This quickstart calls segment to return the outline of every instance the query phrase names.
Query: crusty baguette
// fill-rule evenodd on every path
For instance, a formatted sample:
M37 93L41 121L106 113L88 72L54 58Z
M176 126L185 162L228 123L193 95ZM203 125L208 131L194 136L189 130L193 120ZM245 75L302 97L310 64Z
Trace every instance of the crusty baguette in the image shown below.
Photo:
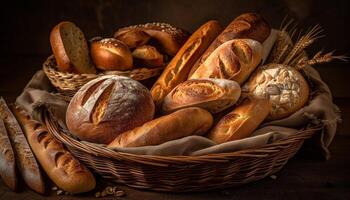
M248 97L250 98L245 99L242 104L237 107L231 112L226 115L218 122L207 136L210 139L219 144L226 142L245 138L250 136L253 132L264 120L268 115L272 108L271 104L269 100L252 98Z
M71 22L64 21L56 25L52 30L50 34L50 40L51 48L55 57L58 66L57 66L60 71L80 73L96 73L96 70L93 65L89 53L89 49L85 37L83 33L76 25Z
M212 115L207 111L203 109L195 107L191 107L177 111L171 114L158 118L146 123L141 126L128 131L116 137L107 147L134 147L154 145L165 143L165 142L181 138L192 135L202 135L208 131L212 125L213 121Z
M188 107L200 107L207 110L212 113L217 113L231 106L236 103L239 98L241 94L241 89L238 83L234 81L229 80L225 79L216 79L208 78L206 79L198 79L188 80L176 86L165 98L163 102L162 107L163 112L167 113L171 112Z
M257 41L261 43L261 44L267 39L270 34L271 30L270 26L266 20L261 16L255 13L244 13L233 20L225 29L210 45L203 54L197 61L193 66L189 74L189 78L196 70L211 54L214 50L222 44L230 40L235 39L252 39Z
M30 118L30 116L26 114L24 110L17 106L12 109L20 124L37 159L49 177L57 186L65 191L72 193L81 193L89 191L95 188L96 182L94 177L91 172L72 155L59 140L56 139L47 129L45 125Z
M152 97L158 107L160 106L163 100L168 93L180 83L186 80L189 72L192 66L210 44L220 32L222 29L218 22L213 20L206 23L194 32L186 42L181 48L176 55L170 62L165 69L161 75L153 86L151 90Z
M17 178L15 160L15 155L11 145L10 139L9 139L7 131L4 124L3 120L0 117L0 168L0 175L3 181L11 190L15 191L17 188L18 179Z
M263 49L262 45L258 42L254 40L248 39L235 39L224 43L217 48L212 53L198 68L192 75L189 79L208 78L214 78L229 79L237 82L242 85L245 82L261 61L263 53Z
M4 99L0 97L0 116L4 122L11 142L14 149L17 165L24 181L30 188L39 193L45 193L45 186L42 175L40 171L39 166L26 139L16 119L8 107Z

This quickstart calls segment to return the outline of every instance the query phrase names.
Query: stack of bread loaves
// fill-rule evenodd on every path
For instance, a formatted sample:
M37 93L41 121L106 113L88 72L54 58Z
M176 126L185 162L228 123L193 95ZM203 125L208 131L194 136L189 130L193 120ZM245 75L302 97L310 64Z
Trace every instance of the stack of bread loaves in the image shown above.
M288 68L280 68L276 65L264 67L258 67L262 61L263 53L263 44L271 34L271 29L268 23L260 16L254 13L247 13L239 16L235 19L223 30L217 21L209 21L201 26L185 41L181 31L164 24L155 23L143 25L132 26L118 30L114 35L114 39L104 39L92 42L91 52L94 63L102 70L120 69L125 70L131 68L133 62L138 62L146 66L158 66L163 64L164 55L159 52L164 52L169 56L174 56L153 86L150 91L140 83L129 78L112 75L104 76L89 82L80 89L71 100L66 113L67 128L79 139L95 143L106 144L110 147L135 147L160 144L169 141L192 135L202 135L212 140L218 144L247 137L265 120L284 117L299 108L307 102L308 90L299 90L299 84L307 86L307 82L298 76L296 72ZM267 86L276 79L278 83L290 80L295 80L294 98L301 94L298 105L294 106L284 106L282 95L277 102L274 96L276 88L271 88ZM246 83L251 91L247 94L241 93L241 86ZM159 48L150 45L151 38L157 38ZM168 32L172 32L171 37L167 37ZM291 112L282 112L289 108ZM131 54L128 49L134 49ZM115 53L119 56L110 56Z
M164 66L170 57L174 56L180 47L188 37L186 32L180 29L164 23L150 23L118 29L112 38L104 38L96 37L91 40L91 44L88 44L82 31L72 22L65 21L56 25L52 30L50 36L51 47L57 63L58 70L65 72L93 74L97 72L96 69L104 71L108 71L112 70L121 71L131 70L138 67L154 68Z

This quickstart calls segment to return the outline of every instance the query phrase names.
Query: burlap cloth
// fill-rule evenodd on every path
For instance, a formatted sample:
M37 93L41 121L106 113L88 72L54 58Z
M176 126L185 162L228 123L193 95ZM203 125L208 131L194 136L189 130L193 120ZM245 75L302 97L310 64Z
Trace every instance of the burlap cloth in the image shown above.
M176 140L171 141L155 146L149 146L133 148L113 148L117 151L136 154L155 155L202 155L216 153L231 152L244 149L253 148L272 143L276 141L298 133L299 130L313 125L319 125L323 127L315 136L312 141L312 146L319 148L326 159L330 157L328 147L332 141L336 132L337 124L340 121L339 110L337 106L333 104L331 91L328 87L322 80L318 72L313 68L309 66L303 70L304 75L308 81L312 92L307 105L295 113L288 117L283 119L264 123L248 138L216 145L213 141L201 136L191 136ZM21 95L17 98L16 103L20 105L30 113L34 119L42 121L42 114L44 109L48 110L61 127L65 128L65 115L69 100L61 95L52 93L56 91L44 73L41 69L33 77L24 89ZM277 31L274 30L267 42L264 43L264 49L269 49L264 52L264 61L274 42L275 36Z

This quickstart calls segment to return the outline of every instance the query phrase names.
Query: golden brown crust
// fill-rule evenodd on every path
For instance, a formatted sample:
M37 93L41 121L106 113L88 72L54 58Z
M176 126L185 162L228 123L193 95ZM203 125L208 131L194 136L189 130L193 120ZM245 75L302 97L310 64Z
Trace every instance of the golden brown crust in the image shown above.
M144 45L136 48L132 53L133 58L134 58L135 65L139 66L154 67L159 67L164 65L164 59L162 54L158 52L158 50L154 47L150 45Z
M151 38L152 37L145 32L146 31L138 30L129 30L131 31L126 31L122 33L118 34L115 34L114 36L117 40L121 41L127 45L129 49L133 49L146 44Z
M17 183L18 183L16 171L15 159L15 155L6 129L3 121L0 116L0 144L1 148L0 157L0 174L1 178L6 185L12 190L15 191L17 188Z
M162 48L163 51L169 55L174 56L182 45L186 40L188 36L188 35L185 31L181 29L165 23L147 23L145 24L135 25L127 27L122 28L115 32L114 37L117 37L130 31L137 30L143 31L149 35L155 40L159 43Z
M151 93L154 100L157 106L160 106L163 100L168 93L180 83L186 80L189 72L192 66L210 44L219 33L221 30L220 24L216 21L209 21L203 25L195 31L181 48L173 59L172 59L163 72L151 89Z
M36 157L48 176L57 186L65 191L72 193L81 193L89 191L95 188L96 182L94 177L90 171L83 165L66 149L64 145L51 134L43 124L30 118L25 112L24 110L19 107L15 107L13 110L21 126Z
M271 30L270 26L265 19L261 16L255 13L246 13L239 16L232 21L225 29L211 44L203 54L199 60L195 63L191 70L189 74L191 76L196 70L211 54L214 50L222 44L230 40L235 39L252 39L257 41L261 43L261 44L267 39L270 34Z
M89 53L87 42L82 32L76 25L71 22L63 21L56 25L52 30L50 34L50 40L51 48L55 57L57 64L57 68L61 71L65 72L84 73L97 73L92 63Z
M221 111L235 104L241 95L241 91L240 87L236 82L224 79L194 79L192 80L188 80L178 85L166 96L163 102L162 108L163 112L167 113L171 112L188 107L200 107L207 110L212 113L216 113Z
M155 110L151 95L147 88L140 83L130 78L113 75L106 75L93 80L84 85L74 96L70 102L66 114L66 120L67 126L71 133L75 135L82 140L97 143L101 143L106 144L112 141L115 137L121 133L141 125L149 120L153 119Z
M106 38L98 41L94 41L91 46L91 54L94 64L95 62L96 67L102 70L117 70L122 71L129 70L132 68L133 64L133 60L132 55L130 51L126 45L122 42L116 39L112 38Z
M242 139L250 136L255 129L261 124L268 115L271 110L271 104L268 100L264 99L246 98L242 104L237 106L233 111L226 115L218 122L207 136L208 138L212 140L218 144L230 141Z
M177 111L171 114L158 118L146 123L141 126L134 129L121 134L112 141L107 147L134 147L154 145L162 144L162 143L192 135L202 135L208 131L212 125L213 119L210 113L203 109L194 107L191 107Z
M263 52L263 48L261 44L255 40L247 39L235 39L224 43L214 50L211 55L207 58L205 62L200 65L190 78L190 79L207 78L217 78L234 80L240 84L243 84L250 75L255 69L261 61Z
M17 165L24 181L30 188L37 192L42 194L45 193L45 186L42 175L40 171L39 166L27 141L15 117L10 110L6 104L3 98L0 98L0 116L4 122L11 142L14 150L16 159Z

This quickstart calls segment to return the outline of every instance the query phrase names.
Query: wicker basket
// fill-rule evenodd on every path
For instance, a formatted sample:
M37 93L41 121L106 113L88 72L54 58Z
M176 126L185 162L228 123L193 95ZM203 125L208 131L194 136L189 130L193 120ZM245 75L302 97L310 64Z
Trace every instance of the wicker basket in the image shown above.
M61 93L67 96L73 96L77 90L90 80L94 79L103 75L109 74L125 76L132 78L136 80L143 80L159 75L165 67L151 68L139 68L129 71L107 71L103 73L95 74L78 74L63 72L58 71L56 61L53 55L50 55L47 59L43 64L43 69L45 73L51 82L57 89Z
M227 153L223 153L200 156L163 156L139 155L116 152L107 148L80 142L70 137L62 131L52 119L46 115L45 121L49 131L58 139L63 142L76 157L104 178L133 187L158 191L184 192L189 191L199 191L236 186L261 179L280 170L289 159L294 156L302 145L304 140L312 136L319 128L312 128L301 131L297 134L271 144L265 145L255 149L250 149Z

